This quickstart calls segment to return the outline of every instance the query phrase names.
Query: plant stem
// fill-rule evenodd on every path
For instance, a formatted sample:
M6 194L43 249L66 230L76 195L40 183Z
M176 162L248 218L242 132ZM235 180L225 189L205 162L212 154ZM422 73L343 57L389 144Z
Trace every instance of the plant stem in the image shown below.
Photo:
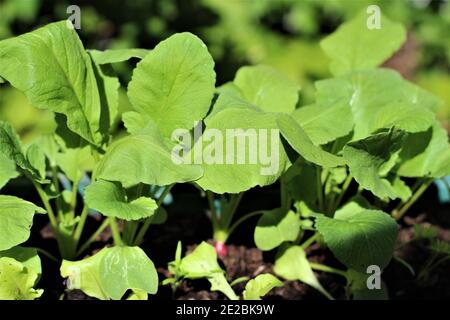
M90 238L82 245L76 253L76 256L78 256L88 248L96 239L110 223L108 219L104 219L104 220L97 230L96 230L94 234L92 234Z
M144 224L141 228L136 238L133 242L134 244L138 245L142 242L145 235L153 220L154 215L145 220ZM158 207L161 206L166 196L167 196L174 185L174 184L167 186L161 195L156 202Z
M62 207L61 198L59 197L63 196L60 194L59 182L57 176L57 168L56 166L52 166L51 168L52 172L52 181L55 187L56 194L58 195L56 199L56 206L58 218L61 220L59 221L63 220L63 214L61 209Z
M253 217L264 213L264 211L262 210L257 210L259 211L254 211L249 213L245 215L240 218L235 222L233 224L229 229L228 231L228 235L232 234L234 230L244 222L249 219Z
M226 229L228 230L238 206L242 198L244 193L240 193L236 195L233 195L230 201L230 207L223 211L220 218L224 220L222 226Z
M214 203L214 196L212 192L208 191L206 193L208 201L209 206L211 211L211 218L213 226L213 230L215 230L219 229L219 223L217 214L216 209Z
M116 219L114 217L110 217L108 218L111 229L111 230L115 245L118 246L124 245L123 244L120 233L117 223Z
M323 192L321 176L321 168L319 167L317 167L316 172L316 182L317 186L318 202L319 210L323 211Z
M51 254L45 250L40 248L35 248L38 253L41 253L48 258L53 261L57 263L60 263L61 261Z
M319 233L316 233L302 243L301 247L304 249L308 248L311 245L318 240L320 236Z
M431 180L426 181L422 184L420 186L414 193L410 199L402 206L403 202L402 204L401 202L397 208L393 210L391 215L394 219L399 220L420 197L427 189L431 184L433 180L429 179Z
M53 230L56 236L57 238L58 236L58 225L56 217L46 194L40 185L34 181L34 179L30 177L30 178L42 201L49 217L50 222Z
M347 176L346 180L344 181L343 186L338 198L337 199L333 204L331 212L333 214L339 206L344 196L350 185L353 178L351 174L349 173Z
M345 271L341 270L328 266L317 263L310 262L310 265L312 269L321 271L336 274L345 277L347 276L347 273Z
M75 230L74 236L73 238L75 243L75 247L77 245L81 237L83 229L87 219L89 209L87 205L85 204L80 216L80 219Z

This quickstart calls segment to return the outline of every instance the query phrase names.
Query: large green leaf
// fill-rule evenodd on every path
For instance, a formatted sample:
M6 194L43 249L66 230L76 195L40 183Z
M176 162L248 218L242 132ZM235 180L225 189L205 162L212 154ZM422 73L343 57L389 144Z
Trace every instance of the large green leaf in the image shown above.
M295 110L291 115L297 121L314 144L319 145L325 144L338 138L346 135L351 132L353 125L351 110L349 106L341 101L337 101L328 105L324 105L318 104L301 107Z
M79 289L88 295L100 299L109 299L118 300L122 298L128 289L142 290L150 294L155 294L158 288L158 276L153 263L140 247L122 247L105 248L89 258L73 262L64 260L61 267L61 276L70 278L69 289Z
M181 128L192 129L196 121L203 119L209 110L213 95L215 82L214 62L205 45L198 37L189 33L178 33L161 42L139 63L133 72L133 76L128 88L128 96L135 110L145 119L151 119L157 124L164 136L170 136L175 129ZM125 118L128 123L131 118Z
M265 212L260 218L255 229L254 236L255 243L260 250L271 250L277 247L285 241L295 241L299 235L300 229L300 218L292 211L287 211L280 208Z
M322 286L318 281L312 270L308 260L306 254L301 246L287 246L282 248L277 256L274 267L274 272L281 277L287 280L298 280L305 283L318 290L328 298L333 299L327 291Z
M100 103L97 85L90 59L75 31L67 26L67 21L53 23L29 33L0 42L0 75L8 81L15 87L24 92L32 105L38 108L47 109L64 114L67 118L67 126L86 140L94 144L101 143L102 137L99 131Z
M42 289L34 289L34 287L38 278L38 274L31 268L29 268L20 262L8 257L0 257L0 300L33 300L38 298L42 295L43 291Z
M433 177L440 178L450 174L450 148L447 131L436 122L428 131L407 135L403 143L402 150L400 153L400 157L398 171L399 175L407 177Z
M283 136L296 152L305 159L313 163L326 167L336 167L345 163L343 159L325 151L318 146L314 145L311 140L302 128L290 115L284 114L279 114L277 118L277 122Z
M88 50L88 52L91 56L95 62L95 63L99 65L112 64L126 61L133 58L143 59L150 51L150 50L138 48L134 48L132 49L110 49L102 51L98 50Z
M381 28L377 29L369 29L368 24L369 17L365 12L361 12L352 20L343 24L332 34L322 40L321 45L326 54L332 59L330 69L334 75L338 75L347 73L353 70L368 69L375 68L389 58L392 54L398 50L406 38L406 29L400 24L391 21L382 14L380 20Z
M247 66L239 69L233 82L241 91L243 98L252 104L257 106L266 112L275 112L290 113L295 110L298 98L298 93L299 87L295 83L275 69L271 67L262 65L256 66Z
M282 282L271 274L261 274L256 277L248 282L243 293L244 300L261 300L261 297L265 296L268 292L274 288L283 286L283 282Z
M0 120L0 153L9 159L15 162L16 165L29 175L39 182L46 182L40 175L39 171L32 165L23 152L21 144L19 137L13 128L9 123Z
M0 250L6 250L24 242L29 238L34 215L36 213L45 213L46 211L30 202L21 199L13 196L0 195Z
M389 171L402 145L402 141L404 136L404 132L397 130L391 130L388 132L381 132L364 139L352 142L346 145L343 150L343 155L349 167L350 172L356 181L365 189L369 190L375 195L380 198L389 198L394 199L401 196L401 192L397 191L392 184L386 177L386 171Z
M354 139L360 139L368 136L379 129L395 126L408 132L418 132L427 130L434 122L434 115L433 110L440 104L439 100L431 94L401 78L399 74L392 70L380 69L367 71L355 72L348 75L316 82L317 100L318 105L327 105L346 106L350 108L353 115L354 129ZM335 123L342 120L346 113L342 113L339 118L329 124L333 126L340 125Z
M279 133L273 113L263 112L248 108L228 108L216 114L207 123L205 132L193 148L193 157L194 163L201 163L205 173L196 183L204 189L219 193L238 193L256 186L264 186L274 183L284 170L287 164L287 157L279 137Z
M376 265L381 269L385 268L392 256L397 236L398 227L395 221L387 214L379 210L355 209L353 215L347 211L342 211L342 214L336 213L335 218L330 218L323 215L317 215L315 225L317 229L324 238L326 243L336 257L343 263L349 267L361 272L366 272L368 266L372 265Z
M141 197L130 202L128 202L126 192L118 182L112 182L101 180L94 182L85 189L85 199L90 208L92 208L107 216L117 217L126 220L138 220L152 216L157 208L157 204L153 199L146 197Z
M10 180L17 177L19 174L16 169L16 165L15 162L4 155L3 155L0 150L0 190Z
M146 184L162 186L180 182L193 181L201 177L203 172L201 167L197 165L181 164L176 164L172 158L172 152L166 144L166 142L156 128L152 126L148 126L138 133L121 139L112 144L108 149L106 153L99 163L96 170L97 177L104 180L115 181L121 182L124 187L129 187L137 184L141 182Z

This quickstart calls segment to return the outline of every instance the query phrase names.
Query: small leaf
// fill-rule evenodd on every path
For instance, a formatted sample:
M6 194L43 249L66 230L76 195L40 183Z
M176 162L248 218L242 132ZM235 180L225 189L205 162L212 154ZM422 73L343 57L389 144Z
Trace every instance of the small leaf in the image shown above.
M39 298L44 291L40 289L34 289L38 276L38 275L32 268L28 268L20 262L8 257L0 257L0 300L33 300Z
M195 279L208 277L215 273L223 273L223 271L219 265L217 261L217 255L215 251L214 247L203 241L201 244L197 246L193 252L183 258L179 266L180 276L181 274L184 278Z
M389 297L385 282L380 279L381 283L381 289L369 289L367 286L367 280L370 274L362 273L356 271L350 268L347 272L347 285L352 295L354 300L387 300Z
M130 202L128 202L125 190L121 187L120 183L116 183L102 180L94 182L85 189L85 199L90 208L97 210L106 216L115 217L125 220L138 220L152 216L157 208L157 204L153 199L145 197L141 197Z
M268 292L274 288L283 286L283 282L282 282L274 276L270 274L261 274L247 283L245 289L243 293L244 300L261 300L261 297L265 296Z
M4 155L3 155L0 150L0 191L8 182L8 181L19 176L19 174L16 169L16 165L15 162Z
M41 275L42 271L41 261L36 248L24 247L16 246L8 250L0 251L0 258L5 257L12 258L21 263L29 270L33 270L39 277Z
M221 272L220 273L216 272L211 275L207 278L208 280L211 284L211 291L219 291L221 292L231 300L239 300L239 297L237 296L232 288L226 279L224 274L225 273Z
M352 214L346 211L337 212L334 219L321 215L317 215L315 225L317 229L324 238L325 242L336 257L343 263L349 267L364 273L369 265L376 265L381 269L385 268L392 256L398 231L396 222L387 214L378 210L358 209Z
M282 248L277 256L274 267L274 270L276 274L287 280L298 280L305 283L318 290L328 298L333 299L321 285L314 274L304 251L301 246L287 246Z
M147 256L141 248L137 247L115 247L111 248L105 248L91 257L78 261L73 262L64 260L61 267L61 275L64 277L69 277L69 289L79 289L89 296L104 300L109 299L117 300L121 299L128 290L137 290L151 294L155 294L158 287L158 276L155 268L152 262Z
M398 50L406 38L406 30L401 24L393 22L383 15L380 16L380 28L375 28L369 29L368 23L370 18L365 12L362 12L353 19L340 26L337 31L322 40L321 45L326 54L332 59L330 69L334 75L339 75L355 70L375 68L386 60Z
M0 195L0 231L0 251L9 249L26 241L29 237L34 215L36 213L45 213L46 211L30 202L21 199L13 196Z
M292 211L287 212L280 208L265 212L258 221L254 235L255 242L258 248L265 251L274 249L286 241L295 241L299 235L300 229L300 218Z

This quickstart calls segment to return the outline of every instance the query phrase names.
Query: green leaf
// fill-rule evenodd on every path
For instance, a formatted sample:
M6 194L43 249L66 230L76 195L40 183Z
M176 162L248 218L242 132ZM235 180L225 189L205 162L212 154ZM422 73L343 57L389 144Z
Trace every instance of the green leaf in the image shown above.
M0 257L0 300L33 300L39 298L44 291L40 289L33 289L38 278L38 274L32 268L28 268L20 262L8 257Z
M39 276L41 275L42 271L41 261L36 248L33 248L16 246L8 250L0 251L0 258L7 257L12 258L21 263L29 270L33 271Z
M155 294L158 287L158 276L155 268L152 262L147 256L143 250L138 247L124 247L119 247L105 248L89 258L73 262L64 260L61 267L61 276L70 278L69 289L80 289L86 294L93 297L104 300L109 299L117 300L121 299L127 290L139 290L151 294Z
M283 282L282 282L274 276L270 274L260 274L255 278L249 281L246 285L243 295L244 300L261 300L261 297L265 296L268 292L274 288L283 286Z
M380 21L381 29L369 29L368 24L369 16L364 12L362 12L353 19L340 26L338 30L321 41L321 46L325 52L332 60L330 68L334 75L338 75L347 73L353 70L370 69L377 67L395 53L401 46L406 38L406 30L401 24L393 22L381 14Z
M0 150L0 191L8 182L8 181L19 176L19 174L16 170L16 165L14 161L9 159L7 156L3 155Z
M211 284L211 291L219 291L221 292L231 300L239 300L239 297L237 296L232 288L226 279L226 278L223 272L218 273L218 272L211 274L207 279Z
M26 157L31 166L36 169L38 173L41 180L44 180L46 175L46 158L44 153L40 147L36 144L32 144L27 148L26 153Z
M404 141L400 155L399 165L397 173L402 176L409 177L431 177L440 178L450 174L450 146L447 131L436 122L427 132L423 132L407 135Z
M137 66L134 70L132 79L128 87L128 94L130 101L137 112L146 120L151 119L157 124L163 135L169 137L175 129L182 128L189 129L193 128L195 122L204 118L208 111L213 97L215 80L214 62L205 45L199 38L190 33L180 33L172 36L158 44Z
M261 65L256 66L247 66L239 69L233 82L241 91L243 98L253 105L257 106L266 112L273 112L290 113L295 110L298 99L299 86L277 70L269 66Z
M208 277L215 273L223 273L223 271L219 265L217 261L217 255L214 247L203 241L201 244L197 246L193 252L186 256L182 259L178 269L179 270L179 274L185 278L192 279L198 279Z
M348 75L316 82L317 96L317 105L330 105L349 106L353 115L354 129L354 139L363 139L381 128L390 128L394 126L408 132L418 132L427 130L434 122L434 110L441 102L431 94L401 78L399 74L392 70L384 69L355 72ZM344 114L331 122L328 126L340 126L339 122L343 121Z
M127 196L125 191L119 183L100 180L94 182L85 189L85 199L90 208L97 210L106 216L115 217L125 220L138 220L152 216L157 208L157 204L153 199L146 197L141 197L130 202L128 202Z
M237 193L248 190L253 187L269 185L275 182L287 166L287 157L279 137L279 132L273 114L244 108L227 108L210 118L204 133L210 133L209 137L204 134L197 142L192 151L194 163L201 163L205 174L196 182L201 188L221 194L226 193Z
M254 234L254 239L258 248L265 251L274 249L286 241L295 241L299 235L300 229L300 218L292 211L286 211L280 208L278 208L264 213L258 221Z
M33 166L25 156L23 152L19 137L15 131L9 123L0 120L0 153L9 159L15 162L15 164L32 177L38 182L42 183L46 181L41 178L38 170L35 168Z
M297 109L290 115L298 122L312 142L316 145L322 145L335 140L346 135L351 132L353 125L351 110L348 105L347 105L339 101L326 105L314 105L304 106Z
M402 145L402 140L404 136L404 132L397 130L391 130L388 132L381 132L373 135L367 138L349 143L343 148L343 156L349 167L351 174L358 183L365 189L370 191L379 198L387 198L394 199L403 195L403 193L398 191L389 180L384 177L385 173L390 170L392 161L395 160Z
M303 158L313 163L326 167L336 167L345 163L342 158L327 152L315 145L313 143L299 124L290 116L286 114L278 114L277 121L278 125L283 136L295 151Z
M150 51L150 50L138 48L134 48L132 49L110 49L102 51L98 50L88 50L88 52L91 56L96 64L100 65L111 64L122 62L126 61L132 58L144 59Z
M103 140L99 131L100 103L96 81L90 59L75 31L67 26L67 21L55 22L44 27L17 37L0 41L0 75L10 82L12 86L24 92L31 104L37 108L46 109L63 114L67 117L68 128L93 144L98 144ZM17 72L20 68L21 72Z
M107 150L107 152L97 166L97 178L105 180L121 182L125 188L142 183L153 185L163 186L181 182L193 181L201 177L203 172L201 167L197 165L181 164L174 163L172 156L172 152L166 144L163 138L156 128L148 126L136 134L121 139L112 144ZM126 164L126 170L123 169Z
M307 162L305 162L303 158L298 158L295 162L286 172L283 176L287 189L289 193L293 199L299 201L303 201L311 208L315 208L318 197L317 189L317 168L313 165ZM307 188L303 187L307 184Z
M85 172L90 170L93 165L93 158L91 154L91 148L88 146L75 149L66 149L62 152L58 152L55 157L56 162L61 169L71 181L75 182L79 182L82 178Z
M336 257L343 263L349 267L361 272L366 272L367 267L371 265L376 265L382 269L388 264L392 256L397 235L398 227L395 221L387 214L378 210L356 209L354 213L344 212L336 212L335 219L321 215L317 215L315 225L317 229L324 238L325 242Z
M274 272L281 277L287 280L292 280L290 281L298 280L309 285L325 295L328 299L333 299L325 289L321 285L318 281L312 270L308 260L306 254L301 246L287 246L282 248L278 255L277 255L274 267Z
M3 230L0 234L0 250L6 250L24 242L29 238L34 215L36 213L45 213L46 211L30 202L21 199L13 196L0 195L0 230Z

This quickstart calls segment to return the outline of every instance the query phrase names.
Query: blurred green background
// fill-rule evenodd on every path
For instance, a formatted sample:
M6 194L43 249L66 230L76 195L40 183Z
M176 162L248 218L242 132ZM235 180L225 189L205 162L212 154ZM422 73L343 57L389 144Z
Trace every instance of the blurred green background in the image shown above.
M449 130L450 107L450 1L410 0L249 0L135 0L131 1L115 0L79 1L51 0L0 0L0 40L27 32L51 22L68 18L67 7L73 3L81 7L81 29L79 33L86 48L101 49L141 47L151 49L160 41L177 32L189 31L198 35L207 45L216 62L218 84L232 80L237 69L243 65L263 63L276 67L301 85L301 104L312 102L314 90L313 81L329 77L328 61L319 46L319 40L336 29L340 24L371 4L379 5L383 13L393 20L401 22L409 29L408 40L398 54L385 65L398 70L407 78L439 96L444 101L437 116ZM53 117L50 113L32 108L22 94L5 84L0 87L0 119L10 121L27 142L39 134L53 129ZM125 89L136 61L129 61L115 66ZM121 94L121 110L127 110L129 106L124 89Z

